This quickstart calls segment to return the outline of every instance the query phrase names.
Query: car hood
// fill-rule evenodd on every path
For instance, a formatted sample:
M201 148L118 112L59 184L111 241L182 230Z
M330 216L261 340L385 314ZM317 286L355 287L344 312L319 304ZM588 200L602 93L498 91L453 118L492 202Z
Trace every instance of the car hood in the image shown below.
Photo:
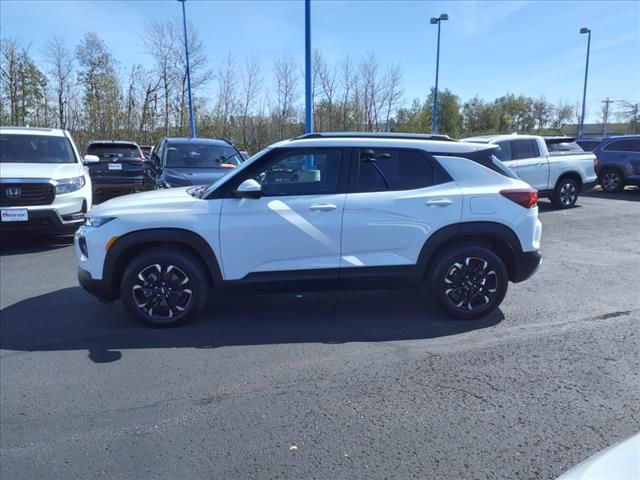
M632 480L640 478L640 433L626 440L608 448L594 455L569 471L556 480L591 480L608 478L612 479L627 480Z
M16 179L20 178L39 179L53 179L57 180L79 176L83 173L83 166L78 163L57 164L51 163L0 163L0 178L5 179Z
M183 187L179 188L165 189L139 193L118 197L107 201L93 208L87 216L116 217L140 214L146 215L156 212L183 212L188 209L197 202L203 201L193 197L187 191L192 187Z
M232 170L231 168L201 169L197 168L192 169L186 168L171 168L164 171L167 178L177 178L192 185L205 185L212 184Z

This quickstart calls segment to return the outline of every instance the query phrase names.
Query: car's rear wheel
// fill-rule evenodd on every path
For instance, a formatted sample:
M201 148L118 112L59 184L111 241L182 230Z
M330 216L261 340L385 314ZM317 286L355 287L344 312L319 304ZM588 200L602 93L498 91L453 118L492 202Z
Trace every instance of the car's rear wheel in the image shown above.
M624 180L621 174L617 169L607 168L602 171L600 178L600 183L602 188L605 192L612 193L621 192L624 188Z
M174 249L154 249L136 256L126 269L122 278L120 292L124 307L138 320L155 327L173 326L186 321L198 313L205 304L208 287L205 273L200 262L190 254Z
M568 177L560 179L551 198L552 204L555 208L562 209L573 207L577 201L580 189L578 182L571 178Z
M474 319L482 317L496 310L504 299L508 285L508 272L502 260L494 252L483 246L466 244L453 247L443 252L436 264L431 281L431 287L438 303L444 311L455 318L464 319Z

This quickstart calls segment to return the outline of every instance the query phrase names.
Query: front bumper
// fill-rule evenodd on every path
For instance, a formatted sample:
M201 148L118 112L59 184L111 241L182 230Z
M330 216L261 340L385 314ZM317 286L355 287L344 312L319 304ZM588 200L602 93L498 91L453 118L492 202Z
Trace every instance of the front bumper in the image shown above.
M118 296L110 283L104 280L94 280L89 272L79 267L78 272L78 280L80 284L87 292L101 300L108 302L116 300Z
M53 234L70 234L76 231L84 222L84 212L80 212L62 216L54 209L40 209L36 210L28 209L28 221L24 222L4 222L0 225L0 229L3 233L26 232Z
M542 263L542 254L538 251L534 251L530 252L519 252L514 257L513 271L510 280L514 283L522 282L528 279L536 273Z

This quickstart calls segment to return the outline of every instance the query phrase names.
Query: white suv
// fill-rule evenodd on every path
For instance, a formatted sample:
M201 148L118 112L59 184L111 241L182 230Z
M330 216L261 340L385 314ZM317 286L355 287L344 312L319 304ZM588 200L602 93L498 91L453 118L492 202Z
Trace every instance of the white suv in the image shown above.
M84 215L92 206L92 191L90 177L73 141L67 131L41 128L0 127L0 228L2 232L34 232L52 234L73 233L84 221ZM88 157L86 161L98 161L97 157Z
M113 199L93 209L76 235L76 253L79 264L79 280L85 289L107 302L120 297L131 315L154 326L174 324L194 315L204 306L208 290L329 290L414 287L426 280L441 307L455 318L470 319L483 316L498 308L506 293L508 281L517 282L530 278L540 264L541 223L538 219L537 192L509 171L493 154L495 146L464 143L408 134L312 134L273 144L212 185L149 192Z

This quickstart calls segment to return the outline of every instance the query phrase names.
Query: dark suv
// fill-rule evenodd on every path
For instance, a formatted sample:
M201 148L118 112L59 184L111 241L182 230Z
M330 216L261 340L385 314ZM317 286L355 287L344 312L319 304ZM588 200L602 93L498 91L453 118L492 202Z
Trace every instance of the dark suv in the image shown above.
M640 185L640 135L631 135L627 136L611 137L604 140L594 148L593 152L597 157L598 165L597 170L599 181L604 191L609 192L618 192L624 189L625 185Z
M89 169L94 191L117 191L130 192L144 189L144 167L145 157L139 146L135 142L119 141L93 141L88 144L84 155L94 155L100 158L100 162L89 165Z
M152 184L159 188L212 184L244 161L243 156L230 141L222 139L192 138L164 138L152 149L150 167L147 172Z

